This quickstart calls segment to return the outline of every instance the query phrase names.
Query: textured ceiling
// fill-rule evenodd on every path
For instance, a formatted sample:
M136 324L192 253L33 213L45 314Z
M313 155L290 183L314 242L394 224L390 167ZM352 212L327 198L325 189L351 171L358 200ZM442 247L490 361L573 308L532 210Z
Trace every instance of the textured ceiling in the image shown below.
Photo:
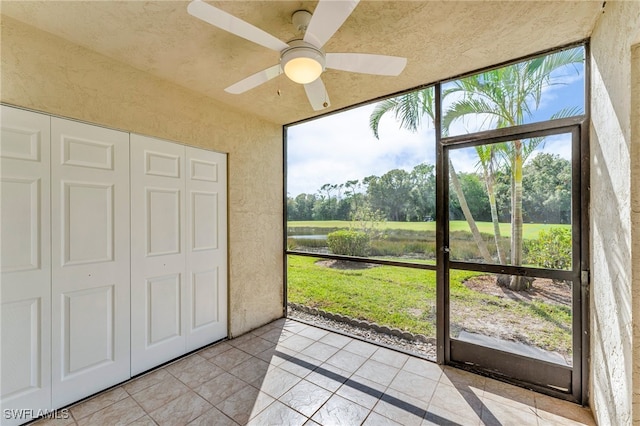
M2 13L9 16L147 72L218 100L234 108L277 123L285 124L410 88L589 37L601 9L602 1L371 1L363 0L344 24L324 47L325 52L356 52L386 54L408 57L407 67L399 77L383 77L328 70L322 75L332 103L330 109L319 112L312 111L302 87L290 81L283 75L241 95L227 94L224 88L251 74L278 63L279 54L213 27L189 15L186 1L1 1ZM300 9L314 10L316 1L211 1L210 3L286 41L296 36L291 21L291 13Z

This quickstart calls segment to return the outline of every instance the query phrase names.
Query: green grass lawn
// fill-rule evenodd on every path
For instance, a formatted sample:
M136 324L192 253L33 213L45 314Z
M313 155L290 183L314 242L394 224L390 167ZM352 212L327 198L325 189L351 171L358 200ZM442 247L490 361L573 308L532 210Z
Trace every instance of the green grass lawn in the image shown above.
M289 255L288 260L288 301L292 302L412 332L435 338L436 272L399 267L379 266L367 269L338 269L321 266L315 263L320 259ZM520 302L474 291L466 287L462 282L480 274L466 271L451 271L450 294L452 307L451 320L451 329L456 332L463 330L486 334L499 322L505 322L504 326L513 328L518 340L544 349L566 353L571 352L571 315L569 307L538 302Z
M419 231L436 231L436 222L384 222L380 223L380 229ZM348 228L352 223L348 221L290 221L286 224L289 228L300 227L327 228ZM562 227L570 230L570 225L528 223L523 225L523 237L526 239L534 239L542 229L548 229L552 227ZM450 232L459 231L471 232L466 221L450 221ZM481 233L493 234L493 224L490 222L476 222ZM509 236L511 231L511 225L508 223L500 223L500 229L502 236Z

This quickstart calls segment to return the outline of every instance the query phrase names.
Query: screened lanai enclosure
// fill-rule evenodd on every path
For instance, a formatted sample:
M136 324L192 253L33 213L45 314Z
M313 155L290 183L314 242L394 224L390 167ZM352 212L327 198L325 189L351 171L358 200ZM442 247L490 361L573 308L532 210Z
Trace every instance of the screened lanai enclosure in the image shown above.
M587 278L587 231L588 131L588 44L579 43L425 86L309 121L294 123L286 127L286 291L288 303L308 311L380 330L431 343L433 350L425 355L438 362L455 365L578 402L584 402L585 393L587 295L583 284Z

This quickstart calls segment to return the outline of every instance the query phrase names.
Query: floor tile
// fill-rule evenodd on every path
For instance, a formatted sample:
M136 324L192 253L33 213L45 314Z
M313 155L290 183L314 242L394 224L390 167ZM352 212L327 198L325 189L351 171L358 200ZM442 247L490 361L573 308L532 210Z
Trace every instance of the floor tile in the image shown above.
M439 382L428 406L428 412L450 420L453 413L457 419L463 419L478 424L481 420L484 404L478 396L472 392L457 389L457 388Z
M365 408L372 409L384 392L387 387L362 377L353 376L352 378L348 380L337 390L336 394L365 407Z
M251 384L253 385L274 398L278 398L302 380L302 378L294 374L277 367L268 371L263 380Z
M263 339L260 337L256 337L235 347L239 349L252 355L256 355L266 350L276 346L276 343Z
M343 425L347 426L356 425L360 425L366 418L369 413L368 409L339 396L334 395L320 408L312 418L312 420L322 425Z
M142 390L162 381L172 376L163 368L161 368L134 379L130 381L123 385L123 388L131 395L136 393Z
M224 373L223 369L208 361L204 360L203 362L197 363L191 366L184 366L171 375L173 375L191 389L193 389Z
M579 424L590 425L596 425L592 414L589 409L570 402L561 400L544 395L539 394L535 394L536 412L539 418L539 424L575 425Z
M284 330L290 331L294 333L298 333L302 331L311 328L315 328L308 325L292 320L286 320L283 327Z
M438 381L441 377L443 373L443 367L440 366L430 361L415 357L410 357L403 366L402 370L408 371L412 373Z
M359 369L355 371L354 375L357 376L363 377L383 385L389 385L399 371L398 369L373 360L367 360Z
M226 370L228 370L243 362L251 357L251 355L234 347L214 357L209 359L209 361Z
M128 397L129 395L124 389L123 387L118 387L111 390L104 392L97 396L81 403L71 407L69 410L75 419L83 418L112 404Z
M189 388L181 382L172 376L163 381L134 394L132 396L141 407L148 413L168 403L179 396L189 391Z
M368 358L375 352L380 348L372 344L368 343L358 340L353 340L346 345L343 349L361 356Z
M365 357L343 350L341 350L327 360L326 363L333 365L341 369L350 373L354 372L362 366L367 359Z
M231 374L248 383L263 379L266 374L270 364L258 358L252 356L228 371Z
M537 426L538 420L534 407L530 407L527 409L521 409L506 405L491 399L483 398L482 422L487 426L501 426L507 424L516 424L520 426Z
M395 426L397 425L402 426L402 424L394 421L375 412L371 412L363 424L363 426Z
M526 389L494 380L487 380L485 384L484 393L484 397L521 410L527 410L531 407L535 407L534 393Z
M391 388L410 396L425 402L429 402L436 389L438 382L406 371L401 370L395 377L389 386Z
M233 420L218 409L214 407L197 418L188 424L188 426L236 426L239 424Z
M228 373L224 373L207 382L195 389L195 392L214 405L218 404L236 392L248 385L247 383L236 377Z
M338 334L334 333L330 333L319 340L321 342L338 348L342 348L352 341L354 339Z
M325 361L339 351L339 349L333 346L320 342L315 342L301 352L302 354L323 362Z
M139 426L166 425L219 426L254 425L306 425L310 426L355 425L481 425L595 425L590 410L574 404L450 367L439 366L429 361L290 320L280 320L232 340L220 342L69 408L70 418L65 420L41 420L35 423L40 426L65 426L80 425L131 424Z
M198 354L206 359L210 359L234 347L227 342L221 342L211 346L210 346L199 351Z
M385 348L379 348L371 355L370 359L377 361L383 364L389 365L396 368L402 368L409 359L409 355L403 354L402 353Z
M145 412L136 402L132 397L128 397L111 405L88 416L77 420L77 424L80 426L109 425L126 425L133 422L141 417L145 416Z
M72 426L76 425L76 421L69 411L65 414L59 411L56 416L47 418L46 417L41 418L33 423L30 423L30 426Z
M451 367L445 366L441 375L439 381L445 384L451 385L460 389L469 391L473 388L475 389L484 390L486 381L485 377L465 371Z
M304 379L297 384L281 396L278 400L306 416L310 417L331 397L332 393L329 391Z
M318 328L314 327L310 327L308 328L303 330L298 333L300 335L317 341L318 340L329 334L329 332L325 330Z
M129 424L128 426L155 426L158 424L148 415L146 415L142 417Z
M299 352L303 350L312 344L315 340L296 334L283 340L278 343L278 347L285 347L294 351Z
M181 359L166 366L165 369L171 374L175 376L181 372L189 369L207 360L201 356L196 353L189 356Z
M247 386L216 405L217 408L235 421L240 424L246 424L252 418L259 414L265 408L272 403L275 399L251 386Z
M212 408L211 404L190 390L188 393L184 394L163 406L149 413L149 414L157 424L161 426L182 425L186 424L195 419Z
M298 426L302 426L309 419L301 414L278 401L275 401L250 421L247 425L256 426L275 425Z
M272 366L276 366L280 364L291 356L283 352L282 348L278 348L274 346L266 350L257 354L256 357L263 360L263 361L267 362ZM291 351L292 354L296 352Z
M421 425L426 414L426 404L422 401L418 400L393 389L387 389L374 408L373 411L396 422L406 426Z
M307 376L304 379L332 392L336 391L352 374L349 372L341 369L330 364L325 363L321 365Z

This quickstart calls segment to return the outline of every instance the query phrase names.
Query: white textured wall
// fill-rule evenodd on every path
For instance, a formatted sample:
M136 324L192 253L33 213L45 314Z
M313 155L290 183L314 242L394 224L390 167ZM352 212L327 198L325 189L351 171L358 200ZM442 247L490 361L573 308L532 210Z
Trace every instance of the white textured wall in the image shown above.
M631 190L632 210L631 214L632 226L632 270L633 324L633 418L634 424L640 424L640 33L632 49L631 58L632 62L631 67L631 109L632 113L631 132Z
M630 425L633 417L632 407L634 395L634 365L638 365L633 349L633 326L640 318L634 316L632 295L639 295L632 287L632 263L640 259L637 253L632 257L632 244L638 245L638 233L632 231L631 190L637 191L637 184L632 183L631 165L640 165L632 156L631 118L637 123L638 117L631 114L631 45L638 36L640 19L640 2L610 2L596 25L591 40L592 59L591 108L591 241L592 256L591 305L591 364L590 401L598 423L604 425Z
M236 112L210 99L185 89L6 17L2 17L1 42L1 74L0 101L49 113L228 153L229 169L229 264L230 330L232 335L240 334L282 316L283 281L282 212L282 127Z

